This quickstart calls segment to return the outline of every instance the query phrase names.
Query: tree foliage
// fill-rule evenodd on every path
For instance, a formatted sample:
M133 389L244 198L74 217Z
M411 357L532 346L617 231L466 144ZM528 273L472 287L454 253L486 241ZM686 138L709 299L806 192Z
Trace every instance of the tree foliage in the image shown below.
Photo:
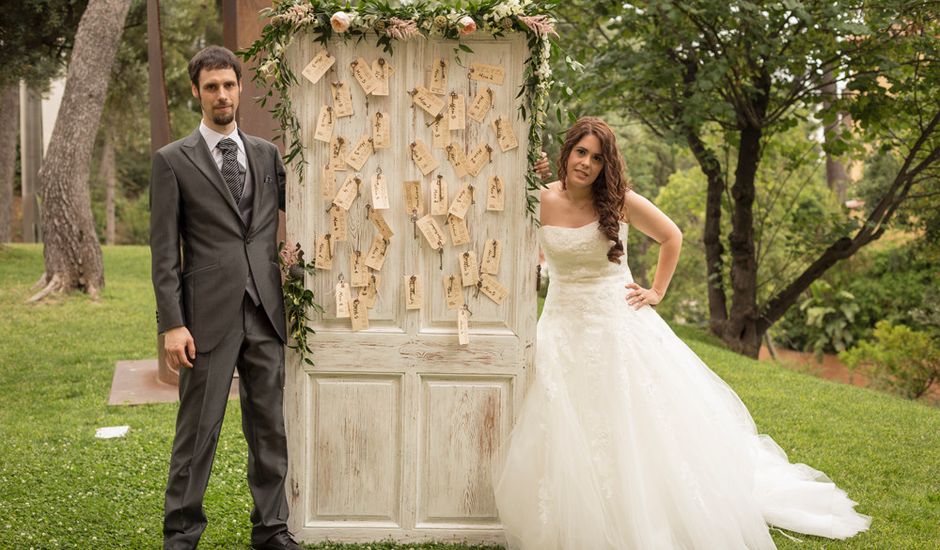
M938 9L933 2L906 0L785 0L781 2L709 0L651 0L629 4L609 1L568 3L558 11L567 25L563 45L586 65L575 95L582 104L604 112L629 113L667 141L684 143L695 157L707 181L703 238L706 260L710 326L731 348L755 356L762 336L825 271L881 236L891 222L903 216L911 199L935 193L940 162L940 106L935 99L940 89ZM863 219L854 223L847 216L840 230L821 236L811 230L802 235L810 249L788 266L786 276L776 277L764 299L760 290L765 257L757 242L761 231L760 204L772 201L773 191L760 192L761 167L773 138L803 123L829 124L845 111L856 122L855 131L830 136L824 144L829 153L867 155L874 149L895 156L898 169L872 190ZM821 91L827 84L822 75L831 75L846 92L837 97ZM815 217L798 202L790 207L809 222ZM819 162L810 154L804 162ZM807 147L817 140L806 136Z
M79 21L89 0L23 0L14 6L7 6L0 10L0 78L0 87L22 79L41 89L45 88L49 80L59 74L65 66L70 55Z

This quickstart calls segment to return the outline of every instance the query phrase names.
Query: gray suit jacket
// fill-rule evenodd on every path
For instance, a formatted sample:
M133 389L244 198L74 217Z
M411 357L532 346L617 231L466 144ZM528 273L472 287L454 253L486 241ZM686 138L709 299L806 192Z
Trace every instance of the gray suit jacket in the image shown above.
M253 277L261 303L282 341L286 341L285 318L276 244L279 210L283 210L285 203L285 171L278 149L268 141L241 133L254 186L253 211L250 227L244 223L203 138L198 129L189 136L165 146L154 154L150 186L152 277L156 298L158 332L184 325L191 331L198 352L210 352L235 325L244 296L248 274Z

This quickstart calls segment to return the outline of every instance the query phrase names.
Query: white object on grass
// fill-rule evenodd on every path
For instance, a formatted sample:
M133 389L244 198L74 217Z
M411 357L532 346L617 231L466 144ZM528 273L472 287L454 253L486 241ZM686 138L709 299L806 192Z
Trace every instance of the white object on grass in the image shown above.
M96 438L105 439L116 438L125 436L128 433L130 426L126 425L120 426L102 427L97 429L95 435Z

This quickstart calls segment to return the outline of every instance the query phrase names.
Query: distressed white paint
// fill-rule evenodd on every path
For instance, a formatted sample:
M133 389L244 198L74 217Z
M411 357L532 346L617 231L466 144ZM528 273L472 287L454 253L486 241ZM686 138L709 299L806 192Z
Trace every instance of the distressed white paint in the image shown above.
M306 281L328 312L312 323L315 367L303 366L293 354L289 357L285 407L289 437L291 529L304 540L368 541L392 537L399 541L452 540L499 542L504 541L492 494L492 473L502 444L506 441L532 369L536 316L535 281L536 248L534 227L525 213L525 181L528 126L518 115L518 95L528 51L523 37L465 40L475 54L460 53L461 66L454 59L454 42L418 39L396 43L392 57L372 45L375 39L333 43L329 49L337 58L336 68L315 85L302 78L292 97L302 125L309 164L302 187L291 172L288 191L288 239L300 243L311 258L315 236L326 231L328 202L320 198L320 167L326 162L328 145L312 140L320 105L331 103L328 82L341 78L351 86L357 116L337 119L334 132L353 144L368 130L376 110L392 115L392 149L378 150L363 167L363 192L350 211L350 242L338 243L332 273L320 272ZM443 272L438 257L421 238L413 239L413 226L404 211L403 180L422 180L426 206L430 204L430 185L437 174L444 174L452 201L460 186L442 150L433 150L441 168L424 178L408 156L408 145L416 137L431 145L430 117L412 105L407 90L430 81L431 64L442 55L448 60L448 89L472 98L480 84L467 78L467 68L473 60L506 68L506 84L493 87L496 103L481 126L468 118L467 129L450 134L469 151L484 139L494 147L493 160L475 179L476 201L468 215L472 244L445 248ZM366 218L369 179L379 166L388 180L391 209L382 212L395 233L382 271L378 302L370 312L370 330L353 333L348 319L336 319L331 292L341 272L348 281L349 255L354 245L366 253L376 230ZM470 345L458 347L456 312L445 309L442 275L459 273L458 256L471 248L480 256L487 238L499 238L505 246L498 279L512 292L501 306L468 288L463 294L472 312ZM361 55L371 62L381 55L394 66L390 96L367 98L351 75L348 64ZM406 311L401 280L405 273L424 276L425 306L421 311ZM511 116L520 148L501 153L490 124L498 115ZM486 180L495 174L508 183L505 212L485 211ZM307 38L296 38L290 50L291 67L298 75L320 46Z

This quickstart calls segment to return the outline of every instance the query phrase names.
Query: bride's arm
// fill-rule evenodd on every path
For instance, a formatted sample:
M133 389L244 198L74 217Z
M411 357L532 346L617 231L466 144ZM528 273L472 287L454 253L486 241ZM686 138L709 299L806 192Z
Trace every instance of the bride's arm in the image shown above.
M628 223L659 243L660 249L656 271L651 289L644 289L634 282L626 286L634 291L628 298L628 303L638 308L644 305L655 305L661 301L675 272L682 244L682 233L673 221L647 199L632 191L628 191L624 201L623 214Z

